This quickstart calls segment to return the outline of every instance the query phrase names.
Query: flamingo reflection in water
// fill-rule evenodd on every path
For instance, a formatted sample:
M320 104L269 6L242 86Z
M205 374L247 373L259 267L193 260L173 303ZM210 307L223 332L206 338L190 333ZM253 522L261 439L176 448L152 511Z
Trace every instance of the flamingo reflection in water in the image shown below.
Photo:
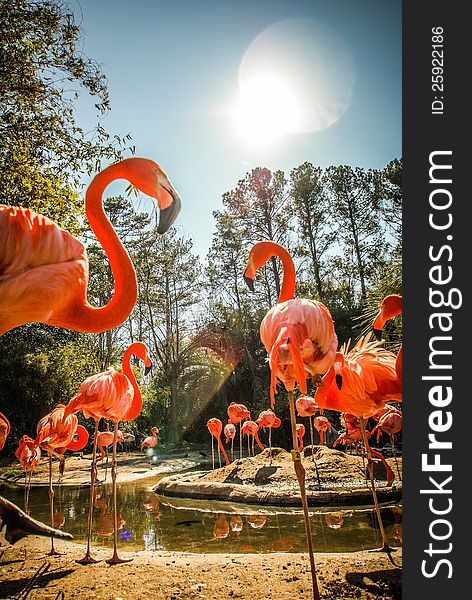
M237 535L241 535L240 534L243 528L243 523L242 518L238 515L232 515L230 521L230 527L231 531Z
M228 536L230 531L230 527L227 521L225 513L220 513L217 518L213 530L213 539L223 539Z
M267 519L266 515L261 515L255 514L253 515L249 515L246 519L247 523L251 528L256 529L261 529L266 523Z

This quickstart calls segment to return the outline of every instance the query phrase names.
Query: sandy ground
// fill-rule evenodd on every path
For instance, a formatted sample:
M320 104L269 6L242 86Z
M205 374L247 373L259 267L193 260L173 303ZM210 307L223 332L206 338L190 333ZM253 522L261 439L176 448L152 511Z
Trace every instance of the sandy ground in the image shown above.
M311 598L311 579L308 557L304 554L272 554L264 555L250 554L228 555L149 552L122 553L122 557L133 558L132 562L109 567L104 561L84 567L74 562L84 554L84 547L69 543L57 542L56 546L65 555L50 557L46 555L50 548L49 539L29 537L28 541L5 547L0 557L0 598L59 599L81 599L100 598L104 600L145 600L212 599L235 598L251 600L286 600ZM391 563L385 554L363 552L334 554L316 554L316 559L320 592L323 599L339 599L360 598L381 600L401 598L401 549L392 555L397 567ZM94 550L96 558L107 559L110 555L110 550ZM48 571L35 577L41 567ZM26 595L29 585L33 585L30 593Z
M48 539L30 536L10 547L0 534L0 598L34 599L86 599L98 597L107 600L144 600L150 597L157 600L241 598L249 600L311 598L311 580L308 556L304 554L285 553L269 554L233 554L229 555L158 552L121 552L122 557L134 559L129 563L110 567L104 561L85 567L74 562L84 554L84 546L64 541L56 541L56 546L62 556L47 556L51 544ZM316 559L320 591L322 599L340 599L359 598L383 600L401 598L401 570L402 552L400 548L392 555L394 565L385 554L364 552L316 554ZM157 465L151 468L143 455L119 455L119 481L130 481L195 466L202 459L198 452L187 452L159 457ZM63 484L88 484L90 475L90 456L68 456ZM44 460L33 480L35 485L47 484L48 462ZM0 465L0 476L16 467L15 460L3 459ZM95 555L102 560L110 557L110 549L94 548ZM11 475L6 479L12 482L17 478ZM223 477L215 472L210 477ZM57 475L57 464L53 469Z

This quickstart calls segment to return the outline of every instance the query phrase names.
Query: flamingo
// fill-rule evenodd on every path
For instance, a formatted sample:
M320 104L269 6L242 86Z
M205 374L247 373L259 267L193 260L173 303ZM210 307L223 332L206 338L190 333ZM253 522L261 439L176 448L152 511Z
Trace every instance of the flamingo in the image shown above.
M94 178L86 193L85 210L90 225L108 256L115 281L113 297L105 307L97 308L87 303L88 261L82 244L47 218L27 209L0 205L0 335L24 323L43 322L70 329L91 333L104 332L120 325L129 317L137 299L137 282L135 270L103 209L102 196L107 185L117 179L124 178L142 192L156 198L160 209L159 233L165 233L175 220L180 210L180 198L162 168L150 159L130 158L110 166ZM31 532L37 535L54 535L61 538L72 538L69 534L51 528L29 517L10 502L0 496L0 507L3 526L6 526L6 539L17 541Z
M390 412L396 412L396 413L401 415L401 411L394 406L387 403L383 406L374 414L370 417L376 421L379 421L384 415Z
M0 412L0 451L2 450L5 444L6 440L7 437L11 429L10 424L7 418L4 414Z
M383 525L373 477L372 451L369 445L365 431L368 418L384 406L388 399L397 401L401 401L402 397L395 367L396 356L381 347L379 342L365 337L360 339L352 349L348 350L348 345L344 345L336 355L333 365L325 375L322 384L316 391L315 400L321 408L345 412L358 418L364 447L367 455L369 475L375 510L379 524L383 545L380 550L389 553L393 551L388 544Z
M296 433L298 441L298 451L302 453L304 445L303 442L303 438L305 434L305 427L303 424L297 423L296 426Z
M314 425L319 434L320 440L320 445L325 445L324 436L325 432L332 429L331 424L325 416L320 415L320 416L315 417L314 421Z
M390 438L393 453L397 470L400 479L401 481L401 473L398 465L394 442L394 437L402 428L402 413L396 409L393 409L381 416L377 424L372 431L372 436L376 431L377 435L377 442L379 441L380 435L384 432L388 434Z
M31 477L34 470L41 457L41 451L39 447L35 446L35 440L26 435L23 435L19 442L19 446L15 452L15 456L19 461L23 469L25 477L25 491L24 504L26 513L28 513L29 495ZM26 484L26 476L28 470L29 472L28 482Z
M100 451L100 456L96 460L97 463L102 461L106 456L105 482L107 478L108 453L108 449L113 443L114 433L108 430L106 431L97 433L97 446ZM117 434L117 443L122 443L124 440L124 435L122 431L118 429Z
M242 459L242 431L241 429L243 420L249 420L251 417L249 411L245 405L232 402L228 407L227 412L229 418L233 424L240 424L240 459Z
M373 328L376 338L380 340L386 322L398 315L402 314L402 296L394 294L393 295L389 295L384 298L381 304L379 312L376 317L373 324ZM401 386L402 380L402 347L399 348L396 360L396 367L395 365L398 380Z
M260 428L269 429L269 444L270 464L272 464L272 456L271 435L272 429L280 427L281 421L270 408L260 413L258 418L256 422Z
M312 417L317 413L315 412L321 411L313 397L302 395L297 398L296 403L296 408L297 412L300 417L308 417L310 425L310 433L312 452L312 461L315 462L314 455L314 447L313 430Z
M122 374L111 367L106 371L91 376L84 381L76 394L70 401L65 410L66 416L82 410L85 418L95 418L95 431L92 458L90 496L88 523L88 540L86 553L83 559L76 561L80 564L88 564L97 562L90 553L94 490L94 484L96 477L96 456L98 423L101 418L114 421L114 432L112 466L113 500L113 509L115 522L114 543L114 550L112 558L107 560L107 564L116 564L130 561L126 559L120 559L117 552L118 518L116 495L116 448L118 436L118 422L133 420L140 414L142 407L142 396L131 366L131 356L136 356L145 363L145 375L149 372L151 365L148 349L143 342L135 342L130 345L124 353L122 360Z
M310 521L305 488L305 470L301 462L297 439L294 399L293 391L297 383L302 395L307 395L306 377L310 377L317 383L333 362L338 343L331 314L325 305L320 302L304 299L295 299L295 267L289 252L283 247L272 241L257 242L250 251L244 275L245 281L250 289L254 289L254 278L257 271L273 256L277 256L281 259L283 268L283 279L277 305L269 310L260 325L260 337L268 353L271 372L270 394L271 398L271 408L274 408L277 379L282 382L288 392L292 432L294 466L300 488L310 562L314 599L319 600L319 594L313 550Z
M150 448L155 448L158 444L158 437L159 429L155 426L151 428L151 436L147 436L143 441L141 444L141 451L145 448L152 449ZM152 453L150 456L150 466L152 466Z
M252 456L254 453L254 439L262 451L264 450L264 446L261 443L258 434L259 426L257 422L250 420L244 422L242 426L242 435L248 435L248 456L251 456L250 447L250 443L249 436L252 436Z
M219 463L220 468L221 466L221 460L220 449L223 454L225 458L226 466L230 464L229 460L221 440L221 435L223 427L222 423L219 419L215 418L210 418L207 423L207 427L211 435L212 445L212 468L215 469L214 460L214 437L217 441L218 455Z
M342 433L333 443L333 449L339 444L347 446L347 447L354 443L357 453L358 451L357 444L362 441L361 429L358 425L354 427L346 427L346 432ZM366 435L370 436L370 432L366 431Z
M125 179L142 192L156 199L161 210L158 232L165 233L177 216L180 209L180 198L161 167L151 160L140 158L129 158L108 167L96 175L86 192L85 209L89 223L108 256L115 281L113 297L107 305L99 308L90 305L87 300L88 261L84 245L46 217L24 208L0 205L0 336L16 327L27 323L40 322L77 331L99 333L112 329L122 324L130 314L137 300L137 286L135 270L127 253L116 234L103 209L102 195L108 184L117 179Z
M230 418L225 426L223 432L225 436L225 441L226 445L231 439L231 461L234 461L234 440L236 433L236 429L235 425L231 422Z
M55 455L60 459L60 464L59 469L61 478L63 473L64 465L64 453L72 443L74 449L78 446L85 447L88 441L88 433L82 426L81 433L80 443L74 441L74 436L78 428L78 421L76 415L65 415L65 405L59 403L55 408L38 422L36 430L37 435L34 441L34 445L39 447L48 453L49 461L49 491L51 527L54 527L54 492L52 482L52 456ZM54 544L54 538L52 535L51 540L51 550L49 555L54 555L59 554L55 551Z

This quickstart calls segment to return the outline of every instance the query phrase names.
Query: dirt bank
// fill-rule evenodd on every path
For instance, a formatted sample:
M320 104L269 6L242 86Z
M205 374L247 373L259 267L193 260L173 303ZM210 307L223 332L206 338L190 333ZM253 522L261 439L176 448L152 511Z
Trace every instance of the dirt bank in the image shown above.
M122 553L123 557L133 558L133 562L111 567L104 562L84 567L73 562L84 554L84 547L59 541L57 546L64 555L57 557L45 556L50 547L49 539L31 537L26 541L0 549L0 598L27 598L21 593L43 565L49 569L37 578L28 597L32 600L63 598L67 600L98 598L105 600L148 600L212 599L235 598L253 600L286 600L311 598L311 583L308 555L284 553L259 555L255 554L235 555L150 552ZM361 598L371 600L395 600L401 598L401 566L402 553L399 549L392 558L398 566L394 566L384 554L363 552L334 554L317 554L316 559L321 595L325 600ZM110 550L99 549L94 551L97 557L104 559L110 556Z

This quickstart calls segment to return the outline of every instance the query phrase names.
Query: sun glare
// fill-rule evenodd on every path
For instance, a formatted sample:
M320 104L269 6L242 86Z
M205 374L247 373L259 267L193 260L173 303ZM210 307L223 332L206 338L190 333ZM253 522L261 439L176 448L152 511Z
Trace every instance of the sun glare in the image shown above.
M320 131L335 124L349 106L355 79L353 62L349 48L338 34L316 21L303 19L290 19L273 24L254 39L242 59L239 70L239 98L232 112L237 132L247 145L252 147L265 148L277 141L283 141L288 135Z
M296 131L299 126L301 116L299 103L296 94L285 81L271 74L263 74L255 77L241 85L239 101L235 113L235 120L238 131L242 137L253 145L263 146L272 143L287 133Z

